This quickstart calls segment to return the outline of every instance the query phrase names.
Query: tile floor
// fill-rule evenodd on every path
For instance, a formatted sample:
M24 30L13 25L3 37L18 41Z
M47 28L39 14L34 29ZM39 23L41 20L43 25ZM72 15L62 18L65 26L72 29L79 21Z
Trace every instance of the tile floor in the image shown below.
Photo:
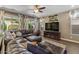
M66 45L67 53L70 54L79 54L79 44L74 43L61 40L59 41L52 39L43 37L43 40L45 40L51 43L55 42L59 42L58 43Z

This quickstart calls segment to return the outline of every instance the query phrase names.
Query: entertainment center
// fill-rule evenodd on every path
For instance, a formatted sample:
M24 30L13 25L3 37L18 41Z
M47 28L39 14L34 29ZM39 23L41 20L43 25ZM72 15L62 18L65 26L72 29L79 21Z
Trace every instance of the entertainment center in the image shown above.
M44 36L45 37L51 38L56 40L60 40L61 35L60 37L59 26L59 22L48 22L50 23L45 23L45 27Z

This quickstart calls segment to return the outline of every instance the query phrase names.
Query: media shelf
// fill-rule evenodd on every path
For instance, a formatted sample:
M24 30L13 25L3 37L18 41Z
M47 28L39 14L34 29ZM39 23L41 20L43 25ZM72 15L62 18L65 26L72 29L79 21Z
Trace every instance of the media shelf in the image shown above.
M61 34L60 36L60 32L56 31L44 31L44 37L46 37L57 40L60 40Z

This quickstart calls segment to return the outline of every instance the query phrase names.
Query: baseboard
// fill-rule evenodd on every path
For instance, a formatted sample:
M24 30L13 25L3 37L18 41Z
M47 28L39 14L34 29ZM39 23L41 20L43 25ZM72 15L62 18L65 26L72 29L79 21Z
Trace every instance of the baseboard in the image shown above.
M79 44L79 41L72 40L63 38L60 39L62 40L75 43Z

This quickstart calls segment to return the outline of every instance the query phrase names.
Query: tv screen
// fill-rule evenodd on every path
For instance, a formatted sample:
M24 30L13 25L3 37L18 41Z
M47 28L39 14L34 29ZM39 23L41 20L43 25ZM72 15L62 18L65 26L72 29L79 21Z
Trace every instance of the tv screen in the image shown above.
M50 23L45 23L45 30L55 31L59 31L59 22L54 22Z

